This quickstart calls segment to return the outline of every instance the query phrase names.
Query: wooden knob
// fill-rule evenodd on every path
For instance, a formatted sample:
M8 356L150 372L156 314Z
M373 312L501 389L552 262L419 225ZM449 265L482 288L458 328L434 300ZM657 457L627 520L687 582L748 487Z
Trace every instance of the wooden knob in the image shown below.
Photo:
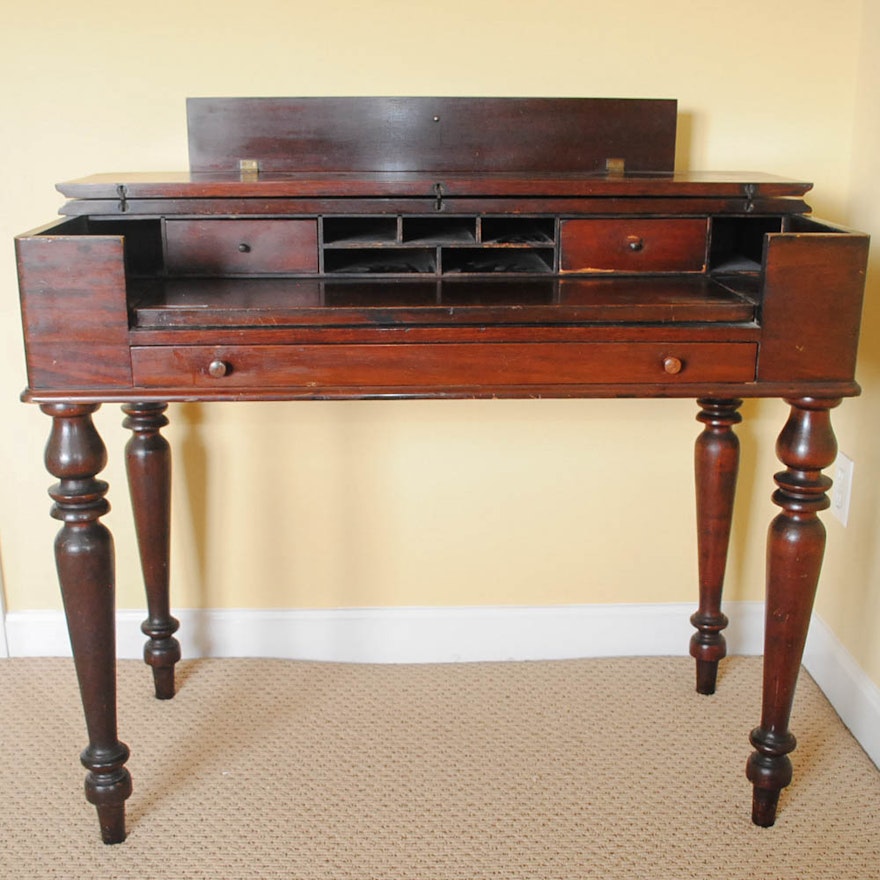
M229 369L228 364L221 360L215 359L208 365L208 374L215 378L221 378L225 376Z
M242 253L249 253L251 250L251 246L248 244L243 242L238 245L238 250Z
M663 359L663 366L664 370L667 374L674 375L679 373L683 367L682 361L678 358L670 356Z
M632 235L627 237L627 243L630 250L634 252L638 252L642 250L644 246L644 242L642 238L637 236Z

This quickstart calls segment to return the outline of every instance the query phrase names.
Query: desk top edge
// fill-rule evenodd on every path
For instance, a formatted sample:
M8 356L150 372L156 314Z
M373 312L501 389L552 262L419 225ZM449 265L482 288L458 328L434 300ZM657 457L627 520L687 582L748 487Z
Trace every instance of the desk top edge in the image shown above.
M277 172L246 175L221 172L128 172L96 174L58 183L56 189L69 199L82 200L110 199L235 197L239 198L348 196L409 197L514 196L645 197L801 197L812 188L812 183L759 172L647 172L619 175L584 172L446 172L433 171L322 172Z

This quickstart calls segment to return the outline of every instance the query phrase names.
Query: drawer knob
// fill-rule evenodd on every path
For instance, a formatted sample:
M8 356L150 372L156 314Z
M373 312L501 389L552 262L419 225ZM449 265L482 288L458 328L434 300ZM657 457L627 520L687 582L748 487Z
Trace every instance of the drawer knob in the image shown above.
M238 245L239 252L244 253L249 253L251 250L251 246L248 244L243 242Z
M678 358L670 356L663 359L663 366L664 370L667 374L674 375L680 373L683 367L683 362Z
M229 370L228 364L221 360L215 359L208 365L208 374L212 377L217 378L221 378L225 376Z
M644 242L642 238L634 235L627 236L627 243L630 250L634 252L638 252L642 250L644 246Z

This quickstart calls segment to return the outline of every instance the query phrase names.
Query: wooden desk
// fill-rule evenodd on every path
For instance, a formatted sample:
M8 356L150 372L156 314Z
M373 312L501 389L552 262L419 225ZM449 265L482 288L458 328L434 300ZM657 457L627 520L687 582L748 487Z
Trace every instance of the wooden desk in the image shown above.
M700 596L691 646L699 692L712 694L725 645L721 596L738 462L737 411L743 397L783 397L792 407L776 448L783 465L773 498L781 510L770 526L763 710L746 771L754 786L753 821L773 825L779 793L791 780L789 716L825 543L819 512L828 506L826 469L837 455L829 411L857 390L854 373L868 237L810 218L802 198L810 184L766 176L673 173L676 105L665 100L374 99L198 99L189 102L190 172L179 175L103 175L62 184L64 219L16 239L29 384L24 396L53 418L45 462L54 478L52 515L63 522L55 552L88 729L86 796L97 808L105 843L125 838L124 803L131 790L126 747L117 738L112 537L99 518L106 512L105 449L90 417L101 403L121 402L131 431L126 458L148 598L145 653L159 698L173 697L177 622L170 614L168 580L170 451L161 434L168 402L426 397L695 397L703 427L695 445Z

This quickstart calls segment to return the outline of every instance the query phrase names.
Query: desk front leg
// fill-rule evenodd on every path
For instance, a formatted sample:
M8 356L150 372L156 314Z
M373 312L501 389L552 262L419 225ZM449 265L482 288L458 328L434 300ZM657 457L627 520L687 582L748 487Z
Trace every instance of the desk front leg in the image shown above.
M739 441L732 428L743 419L737 411L743 401L739 399L699 399L701 410L696 418L705 425L695 444L695 473L699 587L699 609L690 619L697 632L691 637L690 652L696 661L696 690L703 695L715 693L718 664L726 655L726 643L722 631L729 621L720 609L728 551L739 462Z
M97 405L62 403L41 406L54 419L45 457L47 470L60 481L49 490L54 503L51 515L64 523L55 541L56 562L90 743L80 757L89 772L85 781L86 799L97 808L103 842L118 843L125 839L125 802L132 790L130 775L124 765L129 755L128 747L117 739L115 644L115 593L113 537L99 519L110 509L105 497L108 485L95 477L106 465L106 451L91 418Z
M762 714L760 726L752 731L750 739L756 750L750 757L747 766L747 776L754 786L752 819L755 824L766 827L774 824L780 791L792 781L792 766L788 754L795 749L796 741L788 726L800 667L825 547L825 529L817 514L831 505L827 496L832 481L821 472L835 461L837 446L830 419L830 410L841 401L803 398L789 401L791 413L777 443L777 455L787 469L775 475L777 487L772 499L781 509L769 528L767 551L767 579Z
M148 606L148 616L141 628L148 640L144 648L144 660L153 670L155 692L157 699L171 699L175 690L175 665L181 655L179 642L173 637L180 624L170 613L169 578L170 504L171 482L171 456L169 444L159 431L169 422L164 413L168 405L164 403L142 402L123 405L125 427L131 429L132 435L126 446L126 466Z

